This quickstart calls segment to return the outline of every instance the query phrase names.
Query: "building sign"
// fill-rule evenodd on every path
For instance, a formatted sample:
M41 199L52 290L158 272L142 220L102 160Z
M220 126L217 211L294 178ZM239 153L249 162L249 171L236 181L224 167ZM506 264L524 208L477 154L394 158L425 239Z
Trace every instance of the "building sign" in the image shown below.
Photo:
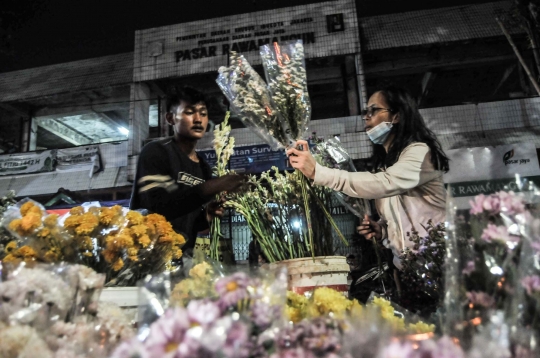
M16 154L4 155L0 155L0 175L12 175L42 172L49 172L54 170L54 164L56 156L56 150L44 150L46 151L33 152Z
M241 52L252 65L260 64L259 47L265 44L301 39L304 43L306 58L322 57L358 53L360 49L355 2L351 0L339 0L230 16L137 31L135 35L135 50L134 81L145 81L168 77L173 77L215 71L221 66L227 65L229 51Z
M468 209L468 201L473 197L480 194L486 195L503 190L520 191L523 180L540 184L540 168L536 148L533 143L521 143L517 144L489 147L465 148L451 150L447 150L446 153L450 160L450 171L443 176L450 196L460 199L456 201L457 208Z
M59 149L57 153L57 159L56 170L65 172L72 171L81 171L88 170L91 175L103 169L102 167L98 145L92 145L90 146L85 146L63 149Z
M250 173L254 174L263 172L269 170L274 166L280 170L291 169L293 168L287 166L287 159L283 150L275 150L265 144L257 145L235 147L235 151L229 160L230 169L238 173ZM216 156L214 150L203 150L198 152L212 168L216 163Z

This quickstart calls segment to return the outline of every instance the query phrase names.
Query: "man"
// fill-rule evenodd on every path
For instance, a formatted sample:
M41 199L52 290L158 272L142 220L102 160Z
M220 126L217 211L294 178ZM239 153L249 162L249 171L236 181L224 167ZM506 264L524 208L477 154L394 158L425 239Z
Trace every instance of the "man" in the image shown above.
M197 232L208 228L208 222L214 215L223 213L218 205L206 205L220 192L237 190L245 180L243 176L231 174L212 179L210 166L195 151L196 144L205 134L208 123L208 115L205 96L194 88L184 88L181 92L166 99L166 120L174 128L174 136L169 138L148 143L141 151L129 209L145 208L152 212L164 215L171 223L176 231L184 235L187 241L183 248L184 252L190 253L194 246Z

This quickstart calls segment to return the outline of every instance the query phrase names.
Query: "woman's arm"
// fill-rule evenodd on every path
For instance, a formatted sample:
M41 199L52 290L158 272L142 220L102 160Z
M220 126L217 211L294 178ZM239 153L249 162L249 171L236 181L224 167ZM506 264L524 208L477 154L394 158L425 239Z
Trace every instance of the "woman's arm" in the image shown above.
M314 183L320 185L326 186L334 190L342 192L350 196L368 199L377 199L397 195L407 191L432 180L442 175L440 171L435 170L430 159L430 149L425 143L413 143L404 149L396 163L390 167L384 172L375 173L361 172L348 172L324 167L318 164L316 165L314 173Z

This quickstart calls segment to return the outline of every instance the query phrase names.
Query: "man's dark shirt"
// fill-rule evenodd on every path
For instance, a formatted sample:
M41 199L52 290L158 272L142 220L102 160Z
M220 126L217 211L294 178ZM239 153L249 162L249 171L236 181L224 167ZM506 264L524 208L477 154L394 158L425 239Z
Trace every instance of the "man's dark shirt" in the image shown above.
M199 156L199 163L193 161L183 152L179 148L173 138L149 142L142 150L138 162L136 175L131 198L130 209L137 209L144 208L153 213L164 215L171 223L176 232L183 234L186 238L186 243L183 250L193 248L197 232L208 228L208 224L203 206L211 200L213 196L204 196L200 189L200 184L211 178L211 170L208 164Z

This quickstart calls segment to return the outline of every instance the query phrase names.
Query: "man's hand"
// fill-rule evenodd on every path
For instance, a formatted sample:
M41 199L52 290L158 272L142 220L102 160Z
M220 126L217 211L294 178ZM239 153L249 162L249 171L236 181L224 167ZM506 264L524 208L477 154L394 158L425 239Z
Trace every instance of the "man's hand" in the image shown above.
M288 157L290 163L292 167L301 171L306 177L310 179L314 179L315 175L315 170L316 162L314 158L311 154L309 150L309 145L307 141L301 140L296 141L296 147L301 146L303 149L290 148L286 153Z
M236 192L240 190L243 184L245 184L247 177L246 175L238 174L229 174L216 178L208 180L201 185L201 190L203 194L209 196L218 194L224 192Z
M356 228L358 233L362 235L367 239L370 240L374 238L378 241L382 239L382 230L380 224L374 221L367 215L365 215L360 225Z
M208 222L211 222L214 218L218 217L219 218L223 217L224 213L223 203L226 201L224 197L222 197L218 200L216 200L211 202L206 206L206 210L207 218Z

